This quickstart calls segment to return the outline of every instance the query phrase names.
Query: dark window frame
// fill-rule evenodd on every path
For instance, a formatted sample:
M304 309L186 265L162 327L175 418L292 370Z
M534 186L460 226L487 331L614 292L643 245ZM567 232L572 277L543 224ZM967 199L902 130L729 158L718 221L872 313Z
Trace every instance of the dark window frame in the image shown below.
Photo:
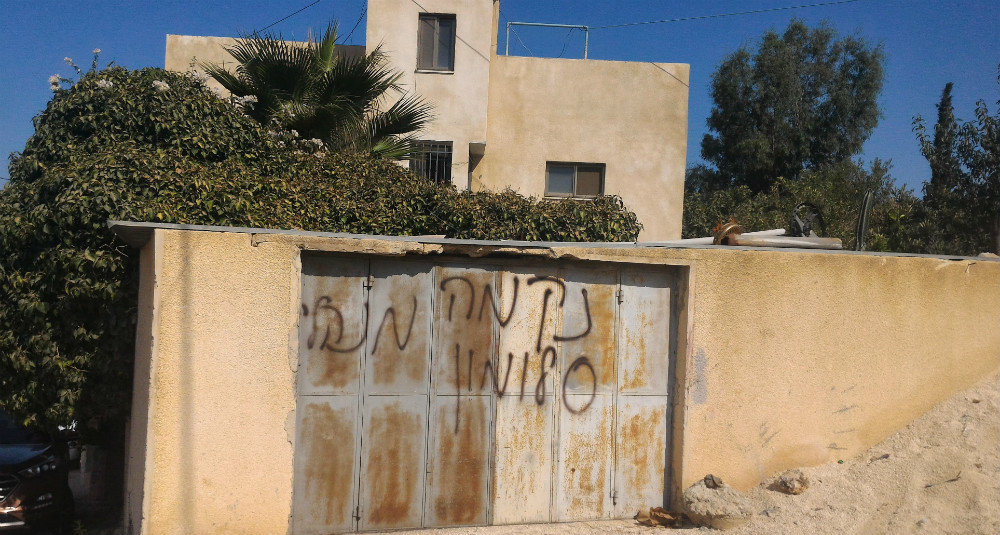
M592 200L605 194L606 184L606 164L602 163L588 162L577 162L547 161L546 164L544 197L549 198L587 200ZM582 195L578 193L577 177L581 167L587 168L587 167L599 169L600 175L600 180L599 193L596 195ZM574 171L573 174L573 193L556 192L550 191L550 172L553 167L572 167Z
M423 140L414 142L417 149L409 159L409 169L420 176L433 182L447 184L452 184L453 146L453 141Z
M455 14L441 13L420 13L418 17L417 46L417 71L429 71L445 73L454 72L455 57L457 34L457 18ZM439 65L440 20L450 20L453 24L453 31L450 44L451 51L450 55L451 65ZM423 40L428 38L432 39L432 47L430 64L426 63L422 57L423 45ZM424 21L433 21L433 35L428 36L424 30Z

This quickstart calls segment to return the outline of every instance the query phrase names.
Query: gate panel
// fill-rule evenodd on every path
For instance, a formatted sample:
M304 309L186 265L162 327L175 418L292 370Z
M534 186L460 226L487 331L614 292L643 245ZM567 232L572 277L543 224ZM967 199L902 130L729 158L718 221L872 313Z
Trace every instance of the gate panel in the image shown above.
M511 321L500 331L499 348L494 365L497 371L496 426L496 453L494 474L495 504L492 523L501 524L550 521L553 449L555 426L554 384L555 358L546 348L554 345L553 334L557 332L560 289L555 269L529 271L522 269L500 272L502 310L513 310ZM543 364L542 355L547 355Z
M365 287L369 268L367 259L360 258L317 257L304 255L302 259L302 281L301 314L299 328L299 348L298 391L300 395L324 395L357 394L360 390L360 366L365 343L367 313Z
M566 292L565 303L562 309L562 324L560 336L560 364L563 374L567 379L566 392L577 394L588 394L592 393L611 394L616 391L616 363L618 350L617 331L617 307L618 274L616 270L597 271L578 268L568 268L564 271Z
M427 472L427 491L424 521L425 526L483 525L488 523L488 516L491 434L490 429L492 425L490 396L458 396L436 396L432 407L430 451Z
M428 385L430 337L432 316L432 284L431 265L426 263L380 260L372 262L372 286L369 292L369 305L371 316L368 332L369 340L364 381L366 394L428 394Z
M495 288L495 272L481 268L449 267L438 266L435 274L434 351L432 384L436 395L483 394L488 395L492 393L492 359L496 343L497 315L504 324L510 313L500 310L500 303L494 301L499 292Z
M569 521L611 518L614 511L611 498L614 436L614 417L613 396L609 394L568 394L564 399L565 404L579 407L586 406L584 411L574 415L564 407L560 412L556 495L555 514L554 520Z
M670 332L671 297L670 290L671 278L669 272L623 269L621 273L620 338L620 365L616 436L616 466L615 483L617 516L632 515L635 510L652 506L663 506L666 498L667 440L669 430Z
M306 397L299 402L296 443L293 513L293 531L300 534L326 532L349 531L354 528L354 513L357 500L357 474L358 454L357 419L358 401L355 396Z
M615 478L616 502L616 516L622 518L631 516L638 510L656 506L665 506L666 438L669 431L668 420L668 404L665 396L620 396L618 400L617 429L617 462Z
M363 441L361 469L361 493L360 528L364 530L420 527L422 518L425 464L424 453L426 444L427 396L369 396L365 399Z
M369 267L367 258L324 257L303 255L302 262L301 314L299 322L299 364L296 376L298 397L293 483L293 532L298 534L352 530L356 527L354 515L358 497L358 476L360 457L360 417L361 367L366 341L366 282Z
M565 297L562 310L559 344L559 373L554 374L559 382L558 392L560 399L556 476L555 519L563 521L610 518L614 509L611 499L614 437L614 403L617 344L616 336L617 282L618 276L615 270L594 271L573 266L564 270Z
M497 421L496 426L496 455L494 478L495 506L493 514L493 524L507 524L549 521L552 471L552 438L554 430L554 417L550 398L547 405L539 407L533 401L523 402L516 394L498 398L496 402Z
M432 387L430 433L424 519L424 526L484 525L489 522L490 459L492 431L492 359L496 344L497 317L506 317L500 310L493 266L466 267L449 265L435 267L434 355L432 366Z
M671 309L670 278L666 271L649 271L623 270L621 274L621 348L619 382L619 392L626 394L644 394L667 395L669 388L670 313Z
M429 384L432 301L432 265L425 262L379 259L372 261L369 301L372 318L369 324L369 339L365 365L362 427L360 528L365 529L409 528L422 526Z

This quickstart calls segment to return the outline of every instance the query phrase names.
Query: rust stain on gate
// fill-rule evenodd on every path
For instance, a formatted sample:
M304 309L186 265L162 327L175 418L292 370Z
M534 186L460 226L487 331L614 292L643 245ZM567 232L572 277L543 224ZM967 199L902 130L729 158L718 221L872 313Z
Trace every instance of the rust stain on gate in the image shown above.
M414 500L418 498L415 483L407 478L407 469L420 465L421 454L406 438L421 435L423 426L418 415L405 410L397 404L390 404L373 412L367 435L375 447L371 448L367 473L362 476L370 488L371 510L366 512L369 524L373 527L380 526L398 526L409 517L415 505Z
M305 454L310 461L304 471L306 491L309 495L310 515L322 525L351 525L350 513L354 510L351 475L355 461L353 442L355 427L353 414L348 415L325 404L308 404L305 408L306 413L302 421L302 440L307 446ZM352 447L342 447L342 443L349 438Z
M622 426L622 433L618 440L622 458L626 459L630 466L630 476L625 483L629 487L635 489L647 489L654 483L658 486L662 486L663 481L662 474L664 443L664 437L652 431L660 429L660 422L665 416L663 410L651 410L641 413L628 416ZM661 476L653 482L651 474L656 474Z
M486 469L489 465L488 450L489 431L487 427L489 406L487 397L474 396L466 403L467 411L456 434L448 418L439 418L436 432L441 440L435 453L433 477L442 484L433 502L436 524L442 526L486 523ZM477 403L474 398L480 398Z

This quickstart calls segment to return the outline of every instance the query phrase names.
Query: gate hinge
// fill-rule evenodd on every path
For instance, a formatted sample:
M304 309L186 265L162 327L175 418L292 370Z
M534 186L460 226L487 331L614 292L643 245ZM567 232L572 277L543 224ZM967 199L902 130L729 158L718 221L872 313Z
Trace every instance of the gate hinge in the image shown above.
M369 289L373 287L375 279L373 275L374 274L369 273L364 283L364 287Z
M360 507L359 505L355 507L355 511L354 512L353 517L356 521L360 521Z
M617 301L619 304L623 303L624 299L624 294L623 289L619 288L616 293Z
M618 494L617 490L612 490L611 493L612 505L617 505L617 494Z

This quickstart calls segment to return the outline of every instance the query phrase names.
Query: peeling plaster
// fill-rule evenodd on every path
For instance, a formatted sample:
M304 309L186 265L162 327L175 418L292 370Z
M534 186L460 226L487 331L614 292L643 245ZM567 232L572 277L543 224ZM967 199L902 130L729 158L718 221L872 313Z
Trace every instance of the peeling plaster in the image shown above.
M703 348L698 348L694 357L694 378L692 382L692 398L695 404L701 405L707 402L708 397L706 372L707 366L707 358Z

